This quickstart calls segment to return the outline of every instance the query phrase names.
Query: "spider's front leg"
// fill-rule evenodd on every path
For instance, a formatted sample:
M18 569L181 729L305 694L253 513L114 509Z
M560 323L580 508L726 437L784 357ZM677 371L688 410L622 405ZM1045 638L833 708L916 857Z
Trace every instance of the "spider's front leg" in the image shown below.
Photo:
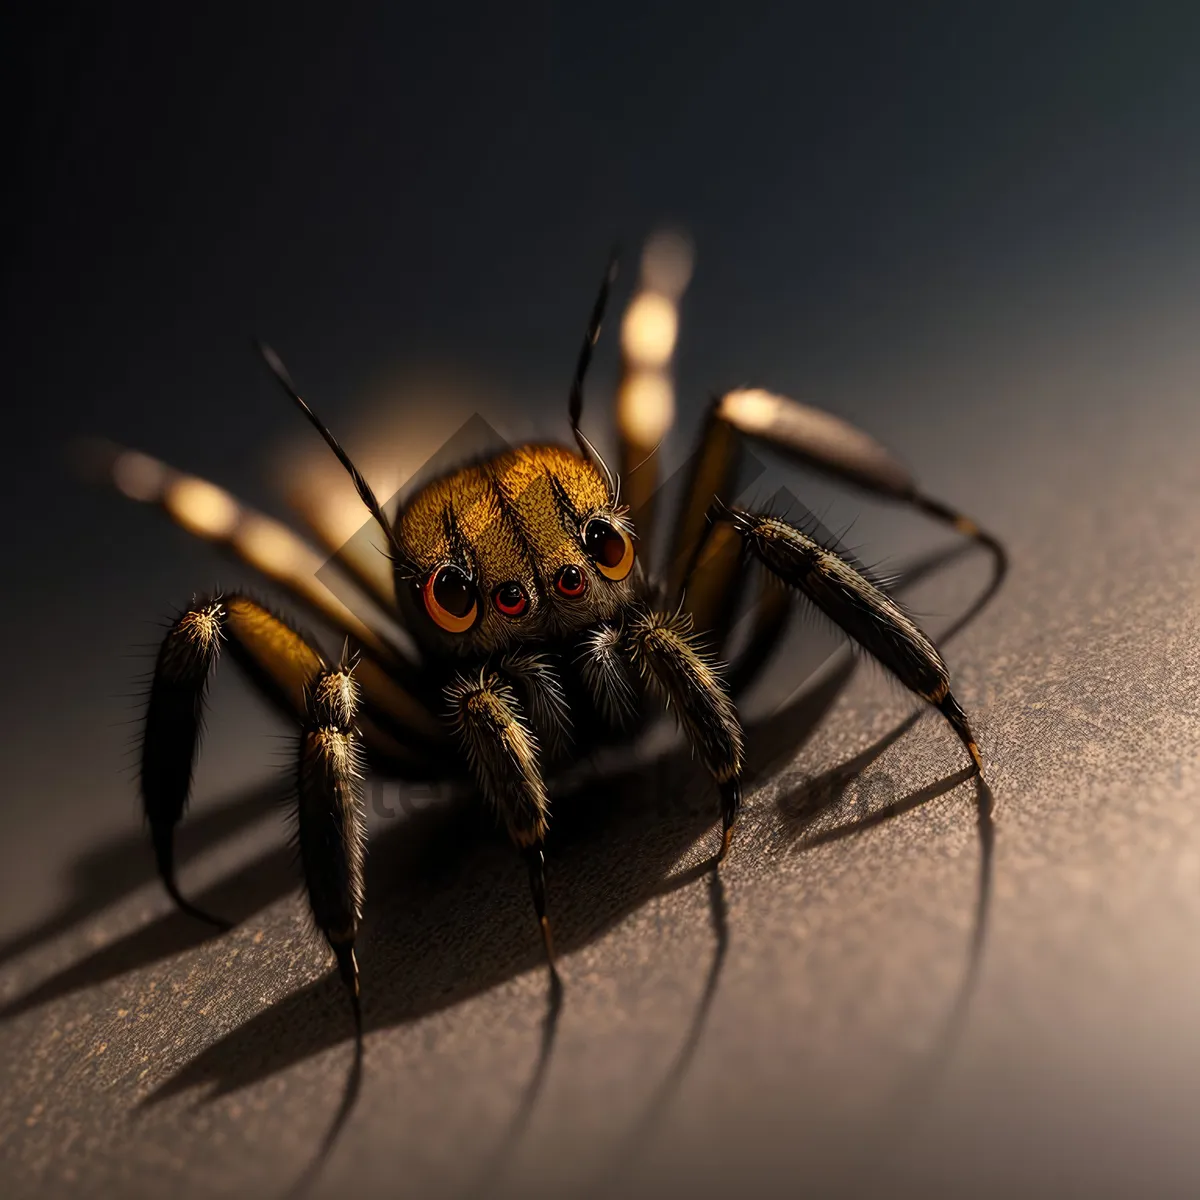
M511 685L501 674L487 667L472 675L461 675L444 690L456 733L465 750L478 787L500 816L513 842L525 855L533 901L551 973L557 978L550 926L546 911L544 844L549 806L541 770L538 743Z
M253 600L237 594L196 603L179 617L169 629L158 652L144 722L141 749L140 790L160 876L169 894L183 911L224 929L229 923L201 911L183 897L175 881L174 832L186 809L200 738L207 685L224 646L275 707L295 720L304 717L304 688L323 666L320 655L294 630Z
M297 842L312 915L337 958L340 975L350 993L356 1024L361 1029L358 970L354 947L363 904L363 864L366 834L362 811L361 788L363 774L362 751L357 725L359 690L350 664L343 661L336 668L322 669L306 690L306 717L299 741L297 776Z
M256 602L239 594L194 605L169 630L159 651L147 709L142 747L141 792L159 869L167 890L182 910L225 928L227 924L194 907L178 892L174 864L174 831L186 808L202 722L204 693L224 644L253 683L281 711L299 723L301 730L297 783L298 844L313 919L333 949L359 1018L357 970L353 950L362 901L363 825L360 806L360 735L357 727L359 693L349 664L328 668L321 656L295 629Z
M718 784L721 799L723 830L718 862L728 854L734 825L741 806L741 774L744 763L743 733L736 709L726 691L721 677L692 641L690 616L682 613L671 615L650 611L636 616L627 629L627 646L631 659L674 711L691 745Z
M713 508L712 519L730 521L749 551L780 579L806 596L812 603L899 679L907 688L939 710L963 742L978 772L982 772L982 757L964 711L951 692L948 668L934 644L898 603L867 578L849 559L781 519L721 505Z
M187 805L203 719L204 699L210 675L218 657L228 610L219 599L195 605L177 619L166 634L158 652L143 728L140 770L140 789L159 874L169 895L181 910L221 929L228 929L230 924L199 909L182 895L175 880L174 831Z

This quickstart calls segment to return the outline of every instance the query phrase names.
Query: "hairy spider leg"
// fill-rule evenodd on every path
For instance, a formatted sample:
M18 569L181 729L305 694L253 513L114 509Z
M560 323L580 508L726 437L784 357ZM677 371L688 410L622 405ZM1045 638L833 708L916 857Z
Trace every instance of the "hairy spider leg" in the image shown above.
M713 403L708 415L677 520L668 567L668 596L677 601L685 591L684 608L694 614L697 631L708 634L715 648L725 644L745 579L744 566L733 544L738 542L728 522L710 520L713 510L734 503L741 445L749 437L839 481L894 501L906 503L981 544L993 558L993 571L988 586L956 628L970 620L995 594L1007 573L1008 555L999 539L953 508L922 493L909 471L886 448L856 427L820 409L760 389L740 389L726 393ZM757 599L751 634L740 656L730 664L731 687L736 693L749 686L784 634L790 607L785 596L764 579Z
M529 872L531 892L550 971L556 975L555 957L546 905L543 845L548 823L549 802L542 775L538 741L511 683L497 671L484 667L476 672L459 674L444 691L450 717L479 789L497 813L514 844L523 851Z
M388 715L365 701L349 660L331 669L317 649L290 625L249 597L237 593L192 605L170 628L158 652L144 725L140 775L142 799L158 867L166 889L182 910L225 929L228 924L196 908L181 895L174 874L174 831L187 805L203 720L204 696L212 672L225 646L259 693L302 729L297 770L297 831L307 892L315 922L337 955L342 976L355 997L357 984L352 945L361 898L361 818L356 809L363 756L401 778L423 778L436 769L434 761L397 742L381 724Z
M192 534L217 545L244 562L364 651L364 686L379 693L379 708L394 718L394 724L412 734L410 739L418 749L445 742L443 728L430 710L403 683L416 675L417 664L400 649L368 627L316 575L327 561L286 526L248 507L222 488L206 480L180 472L140 452L113 447L108 454L107 474L118 489L130 499L157 505L176 523Z
M785 521L769 515L722 507L714 510L713 519L727 522L737 531L748 549L770 572L803 595L912 691L938 709L961 739L978 771L982 772L982 757L964 712L951 692L948 668L934 644L897 602L873 582L849 557L835 549L821 545L808 534Z
M631 620L626 632L626 648L632 663L673 712L691 746L719 786L723 827L719 861L727 855L741 803L741 775L744 764L744 738L737 711L711 661L699 649L691 633L691 618L684 613L667 614L647 610Z
M352 664L343 659L337 666L320 670L305 689L305 718L299 741L297 772L296 836L310 907L315 922L335 954L342 979L350 995L357 1029L362 1027L355 943L364 899L363 866L366 832L362 809L363 755L357 721L360 696Z

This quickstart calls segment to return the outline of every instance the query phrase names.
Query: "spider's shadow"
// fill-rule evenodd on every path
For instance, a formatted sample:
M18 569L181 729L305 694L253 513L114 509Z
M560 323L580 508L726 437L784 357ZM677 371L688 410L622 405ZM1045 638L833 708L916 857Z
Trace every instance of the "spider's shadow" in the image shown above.
M482 836L472 812L418 813L420 829L390 839L374 854L376 903L363 954L364 1024L367 1032L406 1024L480 994L541 963L541 949L528 917L524 881L502 839ZM682 752L656 762L649 784L644 768L591 785L557 811L554 878L570 881L552 891L559 943L565 954L592 942L651 897L697 881L710 867L708 859L672 875L670 868L707 833L716 843L708 786ZM248 1087L353 1036L341 983L333 971L261 1012L198 1055L143 1102L149 1106L195 1088L217 1096ZM702 997L676 1058L640 1121L623 1162L640 1149L683 1079L699 1042L717 985L727 943L722 895L710 895L716 944ZM816 725L849 679L854 662L847 656L816 688L754 730L749 742L754 763L768 762ZM907 730L914 716L849 763L812 782L801 796L802 819L794 810L788 824L798 830L840 803L841 792L828 777L847 783ZM876 812L799 841L800 849L858 833L961 785L973 772L959 770ZM561 997L551 995L539 1058L497 1156L525 1127L547 1069ZM986 843L969 965L952 1013L964 1014L983 944L990 871L990 838ZM695 797L695 803L672 801L656 804L648 796ZM940 1042L949 1043L962 1018L958 1016ZM798 801L795 795L780 803L785 812Z
M137 825L81 854L69 868L69 895L57 909L42 920L0 942L0 966L65 933L142 886L159 879L144 829ZM274 781L244 789L218 805L190 815L177 832L176 859L182 866L272 812L285 798L288 789ZM35 1000L0 1014L6 1016L153 960L161 955L132 949L122 957L128 960L110 971L91 969L77 982L68 982ZM176 953L211 936L211 932L192 920L161 939L165 953ZM260 889L255 889L233 902L236 909L249 916Z
M367 887L374 900L360 941L365 1032L408 1023L453 1006L541 965L543 952L528 910L525 878L507 843L480 817L478 807L467 802L419 811L373 841ZM651 762L586 783L575 794L559 797L547 854L553 871L549 884L557 944L564 957L599 938L652 897L698 881L710 861L672 871L707 834L716 849L715 806L711 783L682 747ZM201 1085L221 1094L245 1087L354 1036L342 984L334 971L272 1005L196 1057L148 1098L149 1105ZM854 669L848 654L814 688L749 732L750 778L813 731Z
M460 803L419 812L373 839L368 886L374 900L363 939L364 1024L367 1032L410 1022L455 1005L541 964L541 948L529 918L524 882L509 848L486 823L475 805ZM683 750L591 782L558 803L550 848L556 880L550 882L558 944L566 954L595 940L654 895L697 881L708 864L670 873L707 833L715 841L712 787ZM150 1105L194 1087L221 1094L245 1087L354 1036L336 971L278 1002L199 1054L144 1102ZM804 838L817 816L839 803L847 785L912 724L915 714L871 748L780 802L781 816L801 848L860 831L956 787L968 774L958 772L859 820ZM47 981L0 1013L7 1016L188 947L213 935L189 919L173 912ZM829 670L778 712L748 729L748 782L767 777L776 761L793 754L831 707L853 670L853 658L844 651ZM202 906L242 920L295 886L289 850L271 851L197 898ZM680 1051L635 1130L652 1129L685 1075L700 1040L721 971L728 937L719 879L709 883L716 944L704 991ZM991 875L991 813L980 784L981 874L968 966L930 1064L944 1063L964 1019L983 948ZM495 1160L496 1169L527 1124L548 1068L563 995L551 992L538 1059ZM209 845L266 810L274 795L270 789L246 795L208 815L191 834L196 849ZM109 899L119 894L117 865L132 867L138 884L150 876L149 857L136 863L131 839L113 846L110 863L92 855L80 883L102 880ZM97 902L80 895L45 925L0 948L0 961L65 928ZM307 1178L318 1168L353 1105L361 1075L360 1045L339 1112ZM945 562L940 554L908 574L909 581ZM646 1135L638 1132L626 1160L644 1143Z

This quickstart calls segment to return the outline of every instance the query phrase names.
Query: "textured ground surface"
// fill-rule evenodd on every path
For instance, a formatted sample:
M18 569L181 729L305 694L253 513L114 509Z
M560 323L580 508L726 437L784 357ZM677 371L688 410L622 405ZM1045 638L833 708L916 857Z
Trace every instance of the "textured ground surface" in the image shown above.
M587 791L560 824L550 888L567 989L552 1023L520 866L468 818L430 807L409 818L373 817L369 916L361 951L367 1034L355 1103L314 1178L306 1179L352 1082L353 1045L344 1000L305 924L269 789L248 787L284 749L267 720L222 679L195 813L184 840L188 889L241 924L217 938L172 912L150 876L126 781L88 775L70 750L43 764L39 792L8 808L0 842L5 898L0 1038L0 1141L7 1195L277 1195L306 1180L316 1196L657 1195L822 1194L1200 1194L1194 1133L1200 1109L1200 754L1200 553L1200 361L1179 311L1172 325L1103 325L1052 341L1028 327L911 373L874 425L937 491L953 496L1009 540L1014 571L997 601L946 648L959 696L976 719L997 804L991 859L956 741L931 715L892 738L913 707L879 672L834 658L793 709L777 713L750 737L756 771L738 841L719 888L687 871L712 851L715 797L682 752L669 747L626 775ZM968 603L986 575L982 560L963 558L910 597L935 632ZM851 498L845 511L869 510L860 540L876 552L938 544L917 521L900 524ZM101 692L74 699L92 741L123 737ZM815 651L787 663L757 708L770 713Z

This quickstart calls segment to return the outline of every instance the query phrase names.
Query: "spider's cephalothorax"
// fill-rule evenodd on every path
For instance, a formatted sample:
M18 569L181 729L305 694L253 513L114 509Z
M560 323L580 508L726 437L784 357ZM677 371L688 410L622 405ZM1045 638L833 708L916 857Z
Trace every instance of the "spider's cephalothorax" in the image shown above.
M428 648L458 657L501 652L526 643L562 637L616 616L636 595L631 574L635 561L632 528L596 465L560 447L528 445L466 468L424 488L403 510L394 526L403 558L396 563L397 594L412 627Z
M335 563L413 637L409 652L354 614L316 577L325 560L283 527L245 508L220 489L131 451L114 452L109 461L113 480L129 497L160 503L186 529L231 548L347 638L341 658L328 658L289 623L243 594L197 601L173 624L159 651L145 720L140 787L160 871L174 900L196 915L175 884L173 838L188 799L207 679L224 646L269 700L298 724L296 791L297 839L310 907L359 1009L354 945L363 902L361 780L368 768L404 780L443 778L465 769L526 857L535 907L552 968L542 849L551 804L545 769L604 737L637 731L648 694L667 704L715 784L724 828L718 859L727 854L741 799L744 739L732 695L749 683L780 642L793 597L803 595L910 689L942 712L980 769L980 753L938 650L890 594L839 549L778 517L735 506L741 439L754 438L859 487L913 505L986 546L994 556L993 592L1006 568L1004 549L971 521L921 493L908 473L875 441L831 415L764 391L742 389L718 398L709 414L659 577L644 553L655 531L656 448L670 424L669 364L674 342L676 302L687 273L657 270L648 253L641 287L625 315L618 431L627 502L637 517L639 541L614 477L580 429L582 385L615 271L611 264L589 321L571 389L569 413L577 449L525 444L427 483L390 520L335 438L301 399L277 356L262 348L276 377L340 459L388 542L393 574L382 579L338 546L327 545ZM700 648L723 651L751 559L765 568L750 636L726 668Z

